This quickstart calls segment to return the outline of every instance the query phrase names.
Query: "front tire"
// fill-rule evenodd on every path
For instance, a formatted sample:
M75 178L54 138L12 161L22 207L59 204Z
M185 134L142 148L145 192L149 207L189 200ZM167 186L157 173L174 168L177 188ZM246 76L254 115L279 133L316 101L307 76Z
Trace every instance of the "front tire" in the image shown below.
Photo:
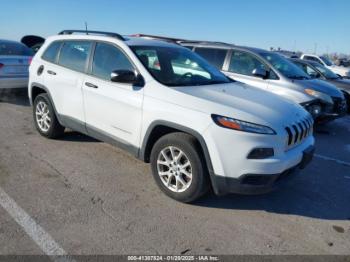
M44 94L40 94L35 98L33 106L33 116L35 124L37 130L42 136L53 139L59 137L63 135L65 129L58 121L54 111L53 107L49 98L47 94L43 93Z
M159 188L168 196L178 201L187 203L195 201L197 199L207 192L209 188L209 181L206 166L202 156L199 144L194 137L184 133L171 133L160 138L155 144L152 149L151 156L151 166L153 175Z

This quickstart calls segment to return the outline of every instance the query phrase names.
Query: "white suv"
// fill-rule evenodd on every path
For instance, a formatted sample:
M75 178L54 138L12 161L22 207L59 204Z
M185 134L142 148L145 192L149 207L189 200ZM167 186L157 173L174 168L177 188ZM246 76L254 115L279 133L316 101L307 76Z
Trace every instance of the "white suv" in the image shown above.
M308 164L312 158L314 147L314 138L312 134L313 121L311 116L301 107L272 94L244 84L232 81L197 55L184 47L164 42L130 37L124 37L117 34L88 31L89 35L75 34L83 31L66 30L55 36L48 38L43 46L35 56L30 67L29 97L33 107L33 115L36 127L40 134L49 138L55 138L63 134L66 127L99 139L122 147L143 161L151 163L153 175L160 189L169 196L179 201L190 202L204 194L211 187L217 195L233 192L238 193L264 193L270 191L284 178Z

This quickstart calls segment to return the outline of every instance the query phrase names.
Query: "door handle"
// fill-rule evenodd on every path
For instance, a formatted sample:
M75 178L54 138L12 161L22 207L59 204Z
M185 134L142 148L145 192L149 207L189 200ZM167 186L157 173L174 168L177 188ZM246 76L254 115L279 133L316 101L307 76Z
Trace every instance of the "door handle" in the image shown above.
M88 87L97 89L98 87L98 86L88 82L85 82L85 85Z
M54 71L48 70L47 73L52 75L56 75L56 73Z

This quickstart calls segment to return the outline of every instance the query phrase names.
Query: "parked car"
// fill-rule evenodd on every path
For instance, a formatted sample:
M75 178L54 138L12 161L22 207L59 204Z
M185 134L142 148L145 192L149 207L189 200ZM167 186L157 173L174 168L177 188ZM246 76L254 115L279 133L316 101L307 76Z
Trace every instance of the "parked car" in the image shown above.
M162 191L169 196L179 201L188 202L194 201L212 187L215 193L220 195L230 192L252 194L268 192L292 174L303 168L311 161L314 149L313 122L311 115L300 106L268 92L231 80L196 54L181 46L164 42L124 36L113 33L88 31L88 35L78 35L86 31L66 30L55 36L49 38L35 56L30 67L29 99L33 106L33 116L36 128L41 135L48 138L56 138L63 134L66 127L110 143L120 146L145 162L150 162L154 178Z
M338 103L344 100L343 94L335 87L323 81L312 79L298 67L280 54L256 48L244 47L226 44L203 42L181 42L182 45L191 49L200 55L231 78L276 94L302 105L306 108L318 122L326 122L334 119L343 116L343 112L337 110L333 110L333 104Z
M320 56L311 54L303 54L299 59L306 60L317 62L321 64L335 73L345 78L350 78L350 68L348 67L338 66L334 64L331 60L324 56Z
M306 72L309 76L313 78L317 78L328 82L334 85L338 88L343 92L347 102L347 106L343 101L341 104L335 104L335 107L339 107L343 108L347 107L347 110L350 114L350 80L346 79L343 78L317 62L298 59L292 59L291 61L293 62Z
M27 47L21 43L13 41L0 39L0 89L7 88L11 89L14 88L23 88L27 87L28 81L28 70L33 54L32 50Z
M35 54L38 51L45 41L46 40L42 37L34 35L27 35L23 37L22 36L21 43L22 43L26 45L28 47L32 49Z

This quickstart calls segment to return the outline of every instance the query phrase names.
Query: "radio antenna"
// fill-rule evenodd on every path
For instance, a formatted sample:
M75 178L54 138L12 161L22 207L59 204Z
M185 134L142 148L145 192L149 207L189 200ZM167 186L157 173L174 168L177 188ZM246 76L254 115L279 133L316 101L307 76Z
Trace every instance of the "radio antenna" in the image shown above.
M88 35L88 26L86 21L85 24L86 35Z

